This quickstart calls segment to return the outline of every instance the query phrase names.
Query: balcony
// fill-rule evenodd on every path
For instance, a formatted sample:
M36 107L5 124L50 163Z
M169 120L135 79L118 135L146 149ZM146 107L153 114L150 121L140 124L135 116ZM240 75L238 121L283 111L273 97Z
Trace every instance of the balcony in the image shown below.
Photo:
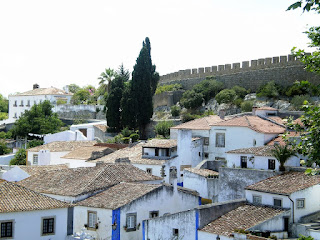
M163 160L169 160L174 158L178 156L176 153L175 155L169 156L154 156L146 155L142 155L142 158L147 159Z

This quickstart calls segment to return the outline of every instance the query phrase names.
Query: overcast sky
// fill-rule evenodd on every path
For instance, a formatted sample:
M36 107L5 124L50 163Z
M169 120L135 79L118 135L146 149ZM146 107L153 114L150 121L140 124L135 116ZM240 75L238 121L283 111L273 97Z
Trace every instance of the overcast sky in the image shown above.
M294 0L173 0L53 0L1 0L0 5L0 93L5 96L9 94L31 90L34 83L38 83L42 87L54 86L60 88L68 84L75 83L82 87L91 84L97 87L99 82L97 78L104 69L109 67L116 69L122 62L127 69L132 70L144 39L149 36L151 44L151 55L158 72L162 75L184 69L210 66L289 54L292 47L307 48L308 39L303 32L310 26L319 24L320 15L309 13L302 14L302 10L285 11Z

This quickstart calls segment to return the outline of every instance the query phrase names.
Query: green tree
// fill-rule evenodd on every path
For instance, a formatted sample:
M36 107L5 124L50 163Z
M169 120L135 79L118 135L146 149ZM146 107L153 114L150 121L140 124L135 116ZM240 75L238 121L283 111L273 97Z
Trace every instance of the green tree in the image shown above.
M75 93L79 90L81 89L78 85L74 84L69 84L71 85L68 85L69 90L71 93Z
M161 121L163 122L159 122L155 127L155 131L158 136L161 136L165 138L169 138L170 136L170 128L174 126L173 122L171 121Z
M266 84L260 87L257 92L257 96L260 97L276 98L277 97L280 95L280 87L273 81L271 81Z
M4 97L0 94L0 112L7 113L8 113L8 105L9 101Z
M8 148L6 143L2 138L0 141L0 155L2 155L10 153L11 149L10 151L10 148Z
M98 76L99 83L103 92L109 92L110 88L110 83L115 79L116 73L113 69L109 68L107 69L105 69L105 71L101 73L99 77Z
M42 145L44 144L44 141L42 140L33 139L35 140L28 141L27 145L27 149Z
M193 89L196 93L200 93L203 95L203 99L204 99L206 103L212 98L213 98L224 88L224 84L221 82L219 82L214 79L209 78L205 80L204 80L198 84L193 87Z
M236 98L236 92L232 89L225 89L221 91L216 95L215 100L216 98L216 100L219 104L224 103L233 103L233 102Z
M289 158L296 155L295 151L286 145L284 146L280 145L276 145L274 149L270 150L272 151L272 155L277 159L280 164L279 170L282 171L286 170L285 169L284 165Z
M188 109L193 109L197 108L201 106L204 100L203 95L202 93L199 93L192 89L193 90L189 90L183 93L182 97L180 101L180 104L184 107Z
M26 150L22 148L18 150L15 155L13 159L12 158L9 164L10 165L26 165Z
M24 137L28 136L28 133L41 134L53 133L58 132L61 126L63 125L57 114L52 112L52 106L48 100L41 103L33 105L30 110L26 110L21 116L14 124L13 129L12 127L12 132L14 136Z

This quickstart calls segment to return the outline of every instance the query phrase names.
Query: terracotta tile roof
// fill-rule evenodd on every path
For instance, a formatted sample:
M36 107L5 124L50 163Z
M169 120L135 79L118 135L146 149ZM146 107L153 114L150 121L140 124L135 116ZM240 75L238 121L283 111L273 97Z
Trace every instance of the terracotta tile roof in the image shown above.
M290 172L282 175L277 175L261 181L255 184L246 187L247 190L251 190L263 192L279 194L288 195L295 192L308 188L315 185L320 184L320 175L311 176L307 175L303 172Z
M279 134L284 132L285 128L278 125L267 120L265 120L257 116L239 116L241 117L236 117L229 120L227 120L210 125L213 126L226 126L243 127L247 127L257 132L264 133Z
M245 148L232 150L227 152L229 154L252 154L258 156L273 156L271 150L275 148L274 147L273 144L272 146L263 146L257 147Z
M77 203L77 205L84 206L100 208L111 209L116 209L125 205L159 188L164 186L160 184L156 184L150 185L152 184L130 183L121 183L104 191L84 200Z
M210 125L211 125L218 122L225 121L216 115L210 115L210 116L197 119L172 127L171 129L184 129L203 130L209 130L211 129Z
M28 152L38 152L41 150L50 150L50 152L59 152L72 151L78 148L88 146L92 146L96 144L96 141L56 141L58 142L53 142L43 145L28 149Z
M278 209L264 206L259 206L246 204L239 207L229 212L217 219L213 221L200 230L202 231L225 236L229 236L233 233L235 229L243 229L245 230L253 227L276 216L285 212L286 210L282 209Z
M18 167L27 173L31 176L32 175L38 174L42 172L45 172L55 170L67 169L69 167L65 164L61 164L57 165L24 165L16 166Z
M70 204L51 198L35 192L24 187L7 181L1 180L0 183L0 213L11 212L31 211L42 210L60 208L66 208L70 206Z
M35 191L43 193L67 196L76 196L97 191L100 190L105 189L121 182L132 182L147 181L160 180L161 178L151 175L129 164L101 164L95 167L76 168L53 171L32 176L19 182L20 185L27 187Z
M94 160L102 157L115 151L107 147L93 146L86 146L84 147L78 148L70 152L61 158L71 159L90 160Z
M283 134L280 135L272 140L268 143L266 144L268 145L273 146L276 144L274 143L281 145L281 146L285 146L286 144L283 138ZM296 132L288 132L287 137L288 138L295 137L299 137L300 135L300 133Z
M263 106L256 109L259 110L263 110L274 111L278 111L278 109L267 106Z
M151 139L153 140L149 140L142 145L142 147L151 147L168 148L172 148L177 146L177 140L175 139Z
M203 169L187 168L183 169L185 170L205 177L212 176L219 176L219 173L215 171L207 169Z
M267 118L279 124L284 125L285 125L286 121L280 117L276 116L270 116Z
M127 147L114 152L103 157L92 161L95 162L101 162L99 161L106 163L115 163L116 160L120 158L124 158L128 157L132 164L136 164L157 165L162 165L166 163L166 160L151 159L147 158L142 158L142 147L145 143L143 141L132 146Z
M20 93L15 94L14 96L26 96L43 95L74 95L71 93L67 93L63 90L53 87L49 87L51 88L37 88L26 92Z
M103 132L106 132L108 127L106 125L102 124L98 124L93 126L99 129Z

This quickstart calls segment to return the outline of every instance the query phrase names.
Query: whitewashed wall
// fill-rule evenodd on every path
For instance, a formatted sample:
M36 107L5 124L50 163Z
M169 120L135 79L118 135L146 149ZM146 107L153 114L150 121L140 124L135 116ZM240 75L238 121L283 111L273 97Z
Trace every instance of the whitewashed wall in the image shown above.
M46 134L44 137L44 144L47 144L52 142L61 141L86 141L87 139L81 132L77 130L75 131L68 130L68 131L59 132L59 133L50 134Z
M214 240L216 239L218 235L216 234L206 232L199 230L198 233L198 240ZM229 237L221 235L219 235L220 239L221 240L227 240L234 239L233 237Z
M40 239L62 240L66 238L67 234L67 208L63 208L59 209L54 209L35 211L22 212L0 213L0 221L10 220L14 221L13 225L13 229L14 239L29 239L35 240ZM55 217L55 234L53 235L41 236L42 229L41 228L42 224L42 217Z
M11 160L12 159L13 159L15 154L13 153L11 154L1 155L0 158L0 165L9 165L9 164Z
M15 167L2 174L2 179L9 181L17 182L29 177L30 175L24 171L18 166L15 166Z

